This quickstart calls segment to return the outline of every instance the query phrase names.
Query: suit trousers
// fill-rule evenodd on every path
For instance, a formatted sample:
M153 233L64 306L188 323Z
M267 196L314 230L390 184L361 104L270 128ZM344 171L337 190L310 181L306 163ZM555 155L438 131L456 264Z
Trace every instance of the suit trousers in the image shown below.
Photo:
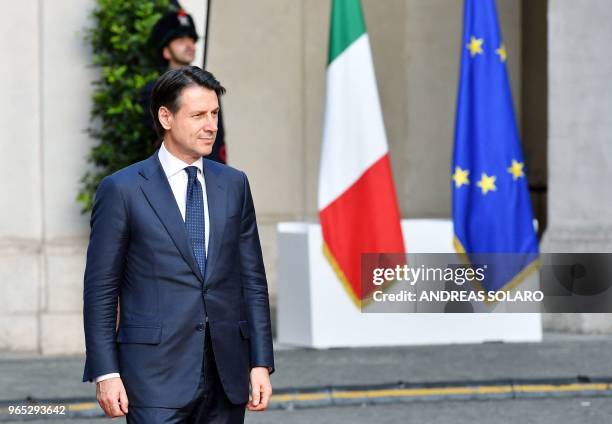
M227 397L219 379L213 350L211 344L210 330L207 323L205 337L205 345L202 368L199 385L194 397L188 404L181 408L130 407L127 416L127 424L244 424L245 404L232 404Z

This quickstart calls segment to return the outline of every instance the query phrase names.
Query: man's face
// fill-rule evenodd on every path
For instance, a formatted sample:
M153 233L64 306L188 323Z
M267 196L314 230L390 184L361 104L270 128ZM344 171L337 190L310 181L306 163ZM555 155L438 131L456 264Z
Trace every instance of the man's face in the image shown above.
M174 114L164 107L160 108L158 114L160 121L166 132L164 139L171 153L188 163L192 163L200 157L211 153L217 132L219 105L217 94L212 90L196 85L186 87L182 90L179 101L179 108Z
M194 60L195 54L195 42L191 37L183 36L172 40L163 50L163 55L166 60L168 60L170 68L175 68L188 65Z

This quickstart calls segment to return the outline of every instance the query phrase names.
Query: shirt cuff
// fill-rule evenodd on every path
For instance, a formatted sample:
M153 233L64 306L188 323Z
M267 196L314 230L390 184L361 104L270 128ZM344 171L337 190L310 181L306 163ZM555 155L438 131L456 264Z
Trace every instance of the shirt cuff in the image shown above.
M251 366L251 371L254 368L260 367L261 368L266 368L270 375L273 372L274 368L269 366L263 365L254 365L256 366Z
M110 374L105 374L100 376L95 379L95 383L98 383L105 380L112 378L120 377L120 374L118 373L108 373Z

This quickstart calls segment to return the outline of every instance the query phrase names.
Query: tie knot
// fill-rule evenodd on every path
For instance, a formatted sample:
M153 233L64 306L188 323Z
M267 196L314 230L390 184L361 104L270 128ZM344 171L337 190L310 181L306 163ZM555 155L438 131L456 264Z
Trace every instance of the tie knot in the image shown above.
M188 175L189 180L192 181L196 178L198 169L196 166L191 166L184 168Z

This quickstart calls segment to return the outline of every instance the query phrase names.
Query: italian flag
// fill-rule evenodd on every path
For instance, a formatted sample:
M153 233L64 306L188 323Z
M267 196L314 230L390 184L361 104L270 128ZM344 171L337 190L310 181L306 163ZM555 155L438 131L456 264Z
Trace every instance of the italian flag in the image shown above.
M361 277L361 253L404 253L404 246L400 223L400 215L393 181L386 137L377 88L369 41L359 0L332 0L332 7L328 64L326 76L326 92L324 126L319 180L318 207L324 242L324 252L354 302L358 305L370 294L362 292Z

